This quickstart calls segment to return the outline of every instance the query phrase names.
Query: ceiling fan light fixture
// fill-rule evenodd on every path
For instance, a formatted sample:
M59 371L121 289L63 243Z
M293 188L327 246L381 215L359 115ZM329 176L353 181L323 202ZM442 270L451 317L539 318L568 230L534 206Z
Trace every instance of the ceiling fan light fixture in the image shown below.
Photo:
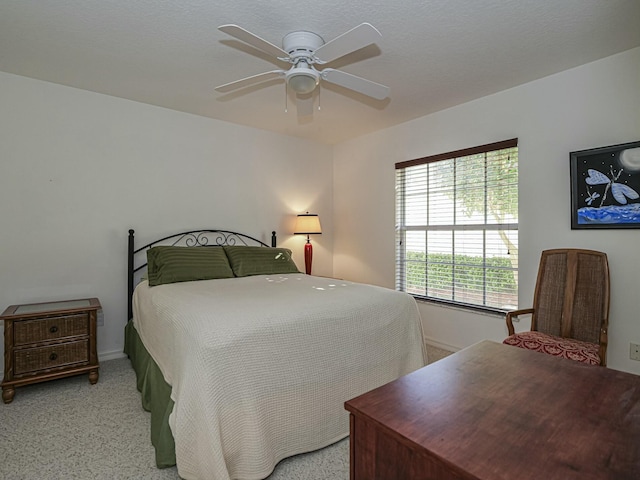
M286 73L286 81L288 86L298 94L307 94L312 92L317 86L319 84L320 76L319 72L308 66L305 62L301 62Z
M303 73L299 74L289 76L288 83L289 87L297 93L302 94L307 94L311 92L315 89L318 84L318 79Z

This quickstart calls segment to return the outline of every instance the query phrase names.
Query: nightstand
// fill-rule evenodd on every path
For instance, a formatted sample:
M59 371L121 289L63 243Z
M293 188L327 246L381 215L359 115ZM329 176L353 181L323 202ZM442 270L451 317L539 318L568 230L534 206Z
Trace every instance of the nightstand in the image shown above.
M95 384L99 378L96 339L96 331L97 311L102 308L97 298L9 306L0 317L4 324L4 378L1 384L3 403L9 403L13 400L16 387L81 374L88 372L90 384Z

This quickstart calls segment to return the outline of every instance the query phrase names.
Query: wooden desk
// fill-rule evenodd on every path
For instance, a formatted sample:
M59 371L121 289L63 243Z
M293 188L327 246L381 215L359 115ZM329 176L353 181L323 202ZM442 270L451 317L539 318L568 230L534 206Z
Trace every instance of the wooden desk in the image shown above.
M591 366L509 346L486 341L470 347L370 392L346 402L345 407L350 413L351 431L351 480L450 480L559 480L584 479L640 480L640 377L598 366Z

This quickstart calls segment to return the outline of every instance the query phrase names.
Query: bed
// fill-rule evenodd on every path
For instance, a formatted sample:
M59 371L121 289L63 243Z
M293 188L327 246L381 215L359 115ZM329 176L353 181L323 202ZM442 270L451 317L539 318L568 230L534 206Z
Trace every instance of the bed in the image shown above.
M130 229L128 256L129 319L125 332L125 350L134 365L144 408L151 411L151 436L159 468L176 464L181 477L187 479L265 479L283 458L323 448L349 435L349 419L344 402L427 364L420 317L413 297L385 288L299 273L289 250L276 247L275 231L271 236L271 246L251 236L223 230L203 230L183 232L134 248L134 232Z

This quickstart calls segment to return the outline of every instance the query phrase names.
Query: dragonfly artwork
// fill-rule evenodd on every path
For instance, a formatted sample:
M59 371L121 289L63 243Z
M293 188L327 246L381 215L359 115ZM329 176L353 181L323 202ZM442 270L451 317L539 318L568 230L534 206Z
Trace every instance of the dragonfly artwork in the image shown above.
M600 207L602 207L605 200L606 200L608 191L610 190L614 199L622 205L627 204L627 198L633 200L638 199L640 196L634 189L624 184L616 182L622 173L622 168L616 175L611 168L611 178L597 170L592 169L588 169L588 176L585 181L588 185L606 185L604 193L600 202ZM587 202L590 205L592 201L600 196L597 192L589 193L589 188L587 187L589 195Z
M640 141L635 143L571 153L572 193L572 228L640 228Z
M592 192L590 191L588 185L587 188L587 198L585 199L585 203L589 206L591 206L592 202L596 200L596 199L600 197L600 194L596 192Z

